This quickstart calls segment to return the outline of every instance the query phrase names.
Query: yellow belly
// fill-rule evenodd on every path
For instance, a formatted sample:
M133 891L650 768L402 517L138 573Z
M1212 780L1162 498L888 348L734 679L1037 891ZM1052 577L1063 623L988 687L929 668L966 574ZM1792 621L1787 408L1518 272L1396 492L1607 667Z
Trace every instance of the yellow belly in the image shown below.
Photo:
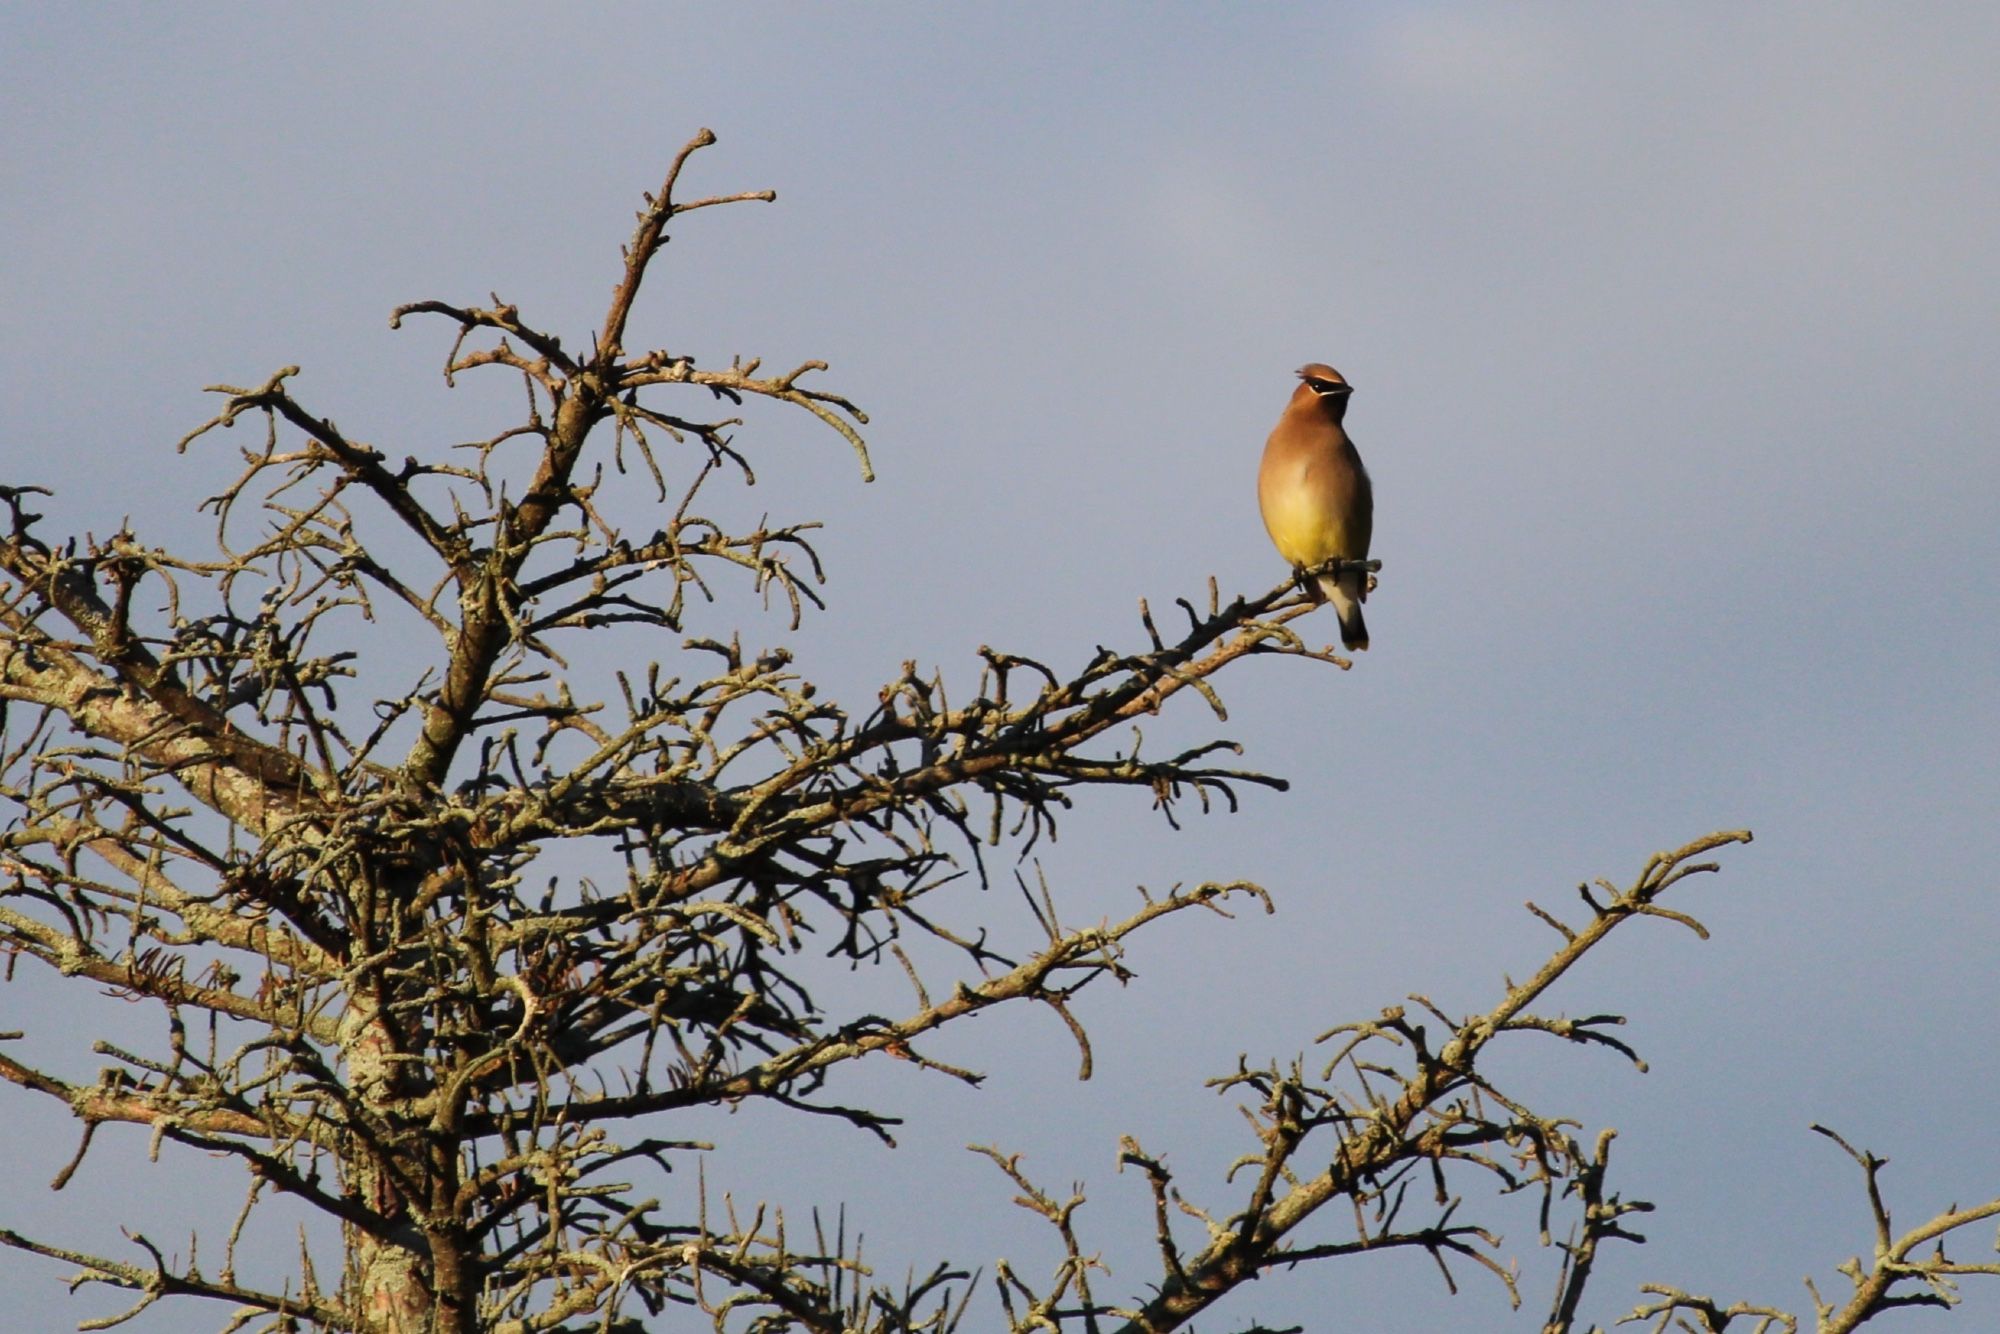
M1296 566L1309 566L1337 558L1356 558L1366 553L1356 550L1357 543L1343 514L1314 503L1306 488L1289 488L1289 494L1269 497L1263 508L1263 516L1269 535L1283 559Z

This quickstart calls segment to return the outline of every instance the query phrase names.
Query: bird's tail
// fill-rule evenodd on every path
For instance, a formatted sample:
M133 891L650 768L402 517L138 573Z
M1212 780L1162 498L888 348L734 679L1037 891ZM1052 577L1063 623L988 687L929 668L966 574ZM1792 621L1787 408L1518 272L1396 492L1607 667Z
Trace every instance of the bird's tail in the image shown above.
M1366 651L1369 646L1369 637L1360 603L1365 594L1364 575L1321 575L1317 581L1319 594L1333 605L1338 615L1343 646L1350 651Z

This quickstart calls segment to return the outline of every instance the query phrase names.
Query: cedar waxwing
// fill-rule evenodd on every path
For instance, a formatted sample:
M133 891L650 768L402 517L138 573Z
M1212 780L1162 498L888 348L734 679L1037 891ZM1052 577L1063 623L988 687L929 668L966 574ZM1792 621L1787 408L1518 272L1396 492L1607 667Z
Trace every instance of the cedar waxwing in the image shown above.
M1295 372L1301 380L1266 443L1258 479L1259 504L1265 526L1280 555L1298 569L1336 559L1362 560L1368 553L1372 529L1372 488L1365 466L1341 424L1352 388L1333 367L1313 362ZM1366 574L1357 572L1317 577L1314 600L1330 600L1338 612L1343 645L1350 650L1366 650L1370 644L1360 605L1367 593Z

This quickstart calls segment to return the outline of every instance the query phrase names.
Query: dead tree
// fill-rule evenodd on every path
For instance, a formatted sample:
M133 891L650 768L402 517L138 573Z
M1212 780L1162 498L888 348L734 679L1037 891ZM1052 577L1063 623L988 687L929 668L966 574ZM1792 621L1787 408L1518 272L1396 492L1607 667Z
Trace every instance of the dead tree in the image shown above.
M0 944L13 986L103 990L149 1004L161 1027L153 1049L34 1054L16 1032L0 1057L13 1096L59 1098L82 1128L60 1190L107 1125L236 1163L248 1182L242 1209L203 1267L135 1234L123 1260L0 1229L0 1241L136 1298L123 1319L171 1297L221 1301L226 1329L412 1331L638 1330L647 1315L698 1307L719 1330L952 1330L985 1285L950 1259L898 1286L873 1279L842 1236L804 1235L774 1211L668 1210L646 1194L646 1173L698 1160L706 1145L675 1137L675 1112L759 1100L888 1136L891 1117L838 1099L844 1066L892 1056L953 1079L978 1078L925 1055L931 1033L992 1007L1047 1006L1091 1052L1069 1002L1093 981L1124 977L1133 937L1167 915L1269 902L1251 883L1211 883L1145 899L1122 919L1072 926L1046 886L1026 893L1036 939L1010 951L977 920L993 901L962 893L1045 836L1094 786L1144 790L1168 820L1282 781L1231 765L1227 740L1151 757L1133 724L1194 697L1225 719L1218 678L1240 660L1277 654L1345 667L1292 628L1313 605L1290 583L1255 598L1182 600L1170 631L1142 607L1138 648L1101 651L1073 674L990 648L962 694L911 665L859 709L824 698L784 652L694 631L727 595L782 599L793 621L820 604L810 523L732 531L701 508L716 478L752 470L732 409L762 399L813 415L869 465L861 410L821 385L822 362L768 375L754 359L712 369L681 350L626 348L628 318L677 218L769 192L679 200L678 181L706 131L682 150L638 217L604 321L578 351L507 304L405 306L456 329L445 377L491 368L520 377L526 419L474 444L392 458L300 400L291 366L250 387L217 386L224 406L181 447L255 433L213 508L216 550L177 555L128 530L80 540L45 535L34 485L0 487L0 801ZM1576 1215L1548 1328L1570 1330L1597 1249L1641 1209L1605 1185L1608 1132L1587 1144L1478 1072L1488 1046L1529 1033L1620 1050L1612 1016L1554 1017L1531 1008L1575 960L1629 920L1695 921L1658 900L1732 832L1654 858L1634 885L1593 895L1548 962L1483 1015L1448 1017L1421 1001L1326 1035L1323 1061L1242 1067L1218 1083L1244 1100L1257 1135L1219 1206L1197 1205L1158 1157L1129 1142L1123 1159L1149 1186L1161 1267L1150 1291L1099 1292L1071 1201L1045 1195L1003 1149L986 1150L1063 1239L1064 1262L1042 1281L1001 1265L991 1301L1010 1329L1173 1330L1262 1272L1387 1246L1486 1267L1514 1292L1492 1231L1460 1218L1460 1176L1479 1173ZM339 1230L341 1272L246 1273L237 1246L257 1211L283 1195ZM2000 1211L2000 1202L1940 1218L1852 1272L1863 1311L1944 1296L1958 1265L1910 1258L1915 1243ZM812 987L828 960L906 973L912 999L899 1015L822 1013ZM637 629L682 635L667 660L616 672L599 667ZM1722 1329L1735 1315L1664 1288L1649 1312Z

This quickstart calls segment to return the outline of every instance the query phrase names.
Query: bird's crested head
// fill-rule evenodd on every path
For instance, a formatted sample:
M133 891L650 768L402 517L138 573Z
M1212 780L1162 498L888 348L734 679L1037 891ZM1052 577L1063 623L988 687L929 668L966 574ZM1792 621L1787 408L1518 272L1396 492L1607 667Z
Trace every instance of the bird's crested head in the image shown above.
M1296 373L1306 387L1322 399L1342 399L1352 393L1352 388L1341 374L1335 368L1323 363L1310 363L1299 368Z

